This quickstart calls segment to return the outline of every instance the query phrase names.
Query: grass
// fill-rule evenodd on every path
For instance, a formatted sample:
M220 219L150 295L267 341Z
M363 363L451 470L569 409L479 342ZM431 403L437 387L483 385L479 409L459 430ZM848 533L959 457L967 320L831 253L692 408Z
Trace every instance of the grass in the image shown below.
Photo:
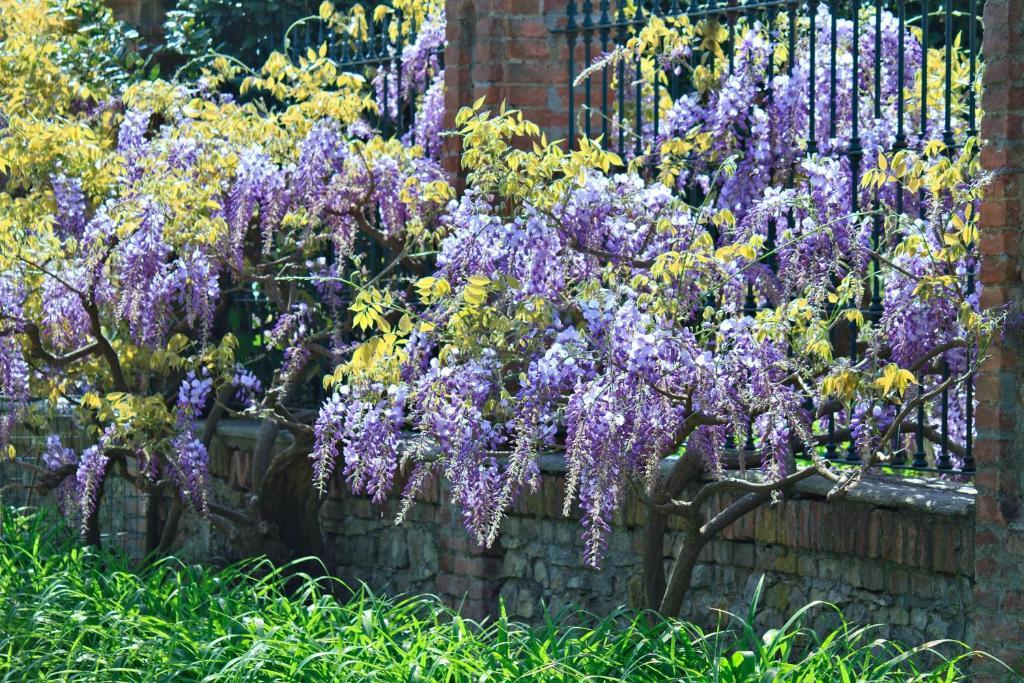
M876 629L846 625L820 637L800 628L801 617L810 609L835 609L824 605L808 605L778 629L759 634L752 626L756 600L748 615L732 617L733 628L707 634L685 622L666 620L649 627L642 615L623 611L601 619L578 612L549 617L543 625L531 627L502 618L482 624L462 619L432 597L382 598L362 589L344 603L330 596L331 584L256 560L215 571L168 558L140 572L119 556L75 547L60 525L38 513L26 515L7 510L0 531L0 681L389 681L723 681L963 681L963 666L974 653L958 643L932 643L909 649L877 637ZM916 667L923 658L933 663L927 671Z

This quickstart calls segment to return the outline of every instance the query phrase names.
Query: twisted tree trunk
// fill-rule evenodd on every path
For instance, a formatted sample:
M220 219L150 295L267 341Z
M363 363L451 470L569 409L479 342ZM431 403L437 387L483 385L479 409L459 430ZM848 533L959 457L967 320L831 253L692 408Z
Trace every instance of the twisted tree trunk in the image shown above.
M266 533L272 536L286 549L289 560L304 557L323 557L324 548L319 519L321 500L313 486L313 474L311 462L308 456L312 446L312 439L300 437L286 450L273 459L259 487L257 495L257 508L260 520L266 527Z

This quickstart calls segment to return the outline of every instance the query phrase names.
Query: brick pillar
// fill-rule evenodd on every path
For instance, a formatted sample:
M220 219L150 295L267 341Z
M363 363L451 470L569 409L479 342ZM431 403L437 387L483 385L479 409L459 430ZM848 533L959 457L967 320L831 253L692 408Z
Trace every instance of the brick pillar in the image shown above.
M458 110L485 95L487 107L497 109L505 99L509 107L522 110L525 116L537 124L553 139L565 138L568 129L567 106L568 99L567 42L565 34L553 33L551 29L564 25L566 0L451 0L447 3L446 106L447 125L451 128ZM445 168L454 174L458 169L458 139L450 139Z
M996 655L1018 671L1024 671L1024 527L1021 511L1024 471L1024 365L1021 353L1024 324L1020 303L1024 297L1022 278L1021 232L1024 227L1024 62L1024 0L987 0L984 11L984 55L985 59L982 137L985 143L981 157L984 167L996 175L981 208L982 304L987 307L1010 305L1010 318L1003 338L996 341L977 379L978 411L976 537L974 628L976 647Z

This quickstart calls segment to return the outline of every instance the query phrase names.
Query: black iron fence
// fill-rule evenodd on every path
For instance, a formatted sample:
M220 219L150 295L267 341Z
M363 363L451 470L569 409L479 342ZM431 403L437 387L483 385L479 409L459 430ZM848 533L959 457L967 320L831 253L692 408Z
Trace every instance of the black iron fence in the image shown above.
M295 64L311 57L330 59L340 71L358 74L367 80L374 91L378 112L370 122L385 136L401 136L414 127L416 115L416 104L409 96L410 78L405 62L408 49L416 43L422 26L417 18L404 16L401 10L390 11L382 16L374 17L374 5L356 5L363 10L353 13L352 6L345 10L347 18L333 22L319 18L314 2L312 9L298 17L282 15L270 17L261 32L244 35L237 44L229 42L219 43L220 51L240 58L257 71L272 53L283 53ZM428 54L443 69L443 47L437 47ZM264 97L259 91L253 90L239 97L244 100ZM242 80L240 76L234 83L236 94ZM413 59L422 59L424 55L416 54ZM268 106L278 106L275 102L267 101Z
M315 15L304 17L288 25L282 22L264 35L255 39L254 54L263 58L275 51L283 52L295 63L309 56L310 50L318 58L325 57L333 61L339 71L356 73L365 78L374 95L379 112L369 116L368 124L385 137L403 137L415 128L417 111L416 89L405 63L406 59L434 59L438 70L444 67L442 45L409 51L416 43L421 27L415 19L407 19L399 9L374 20L373 6L363 6L364 11L343 26L334 26ZM238 360L257 376L264 387L270 386L284 359L283 352L267 341L279 312L266 296L255 290L237 294L233 298L227 321L228 329L239 339ZM381 246L372 239L360 237L357 252L366 255L364 266L371 276L388 265ZM303 404L318 405L326 397L320 379L327 370L321 358L313 362L322 372L310 372L312 379L298 401ZM314 300L319 296L310 282L300 284ZM329 247L322 255L330 263L335 257ZM392 25L403 27L398 31L389 30ZM371 221L376 223L380 217L372 216Z
M569 140L591 137L651 175L658 173L665 138L673 134L665 118L683 97L703 97L709 74L733 75L737 53L752 26L768 41L765 83L749 106L775 97L774 79L792 76L798 52L805 61L806 86L800 105L807 118L789 169L772 168L773 186L792 187L798 163L812 154L840 160L848 170L850 215L873 208L872 240L877 248L884 227L878 191L871 196L860 187L863 171L875 162L875 150L864 147L865 137L875 141L871 127L884 119L893 128L883 152L920 148L931 138L941 139L950 154L977 132L982 0L629 0L569 0L563 33L568 41ZM973 447L974 415L973 382L960 391L945 390L935 402L919 408L913 420L897 428L887 467L918 472L970 474L975 470ZM698 37L713 38L719 49L704 41L692 49L658 57L630 48L655 17L672 30L699 27ZM839 430L835 411L817 425L829 437L823 450L831 460L853 464L861 461L848 430ZM884 315L884 288L876 255L861 312L865 319L876 322ZM856 361L863 348L857 344L859 326L852 322L833 331L833 345ZM898 212L925 218L925 203L900 191L885 200ZM780 227L769 221L763 264L775 270L774 249ZM699 201L707 188L692 178L676 185L686 196ZM743 310L753 316L764 299L749 283ZM933 385L950 377L949 365L940 362L929 369ZM963 278L967 293L974 293L976 264L969 263ZM849 101L842 101L843 83L851 83ZM899 85L885 94L889 78ZM793 211L783 219L792 227Z

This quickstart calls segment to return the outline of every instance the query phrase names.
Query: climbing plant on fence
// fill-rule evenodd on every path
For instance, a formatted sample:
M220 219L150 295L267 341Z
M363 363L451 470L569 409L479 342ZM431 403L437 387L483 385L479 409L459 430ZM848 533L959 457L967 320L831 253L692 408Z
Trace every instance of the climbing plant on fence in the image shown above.
M586 563L599 567L612 515L630 491L650 507L645 568L649 606L678 613L697 555L726 526L815 476L832 482L830 497L844 494L871 466L904 464L954 473L971 470L971 378L998 320L978 307L976 207L985 181L977 167L975 58L954 41L937 51L898 14L854 3L846 19L818 4L754 4L720 15L711 7L662 14L634 4L594 29L594 5L587 4L582 18L591 40L615 28L623 39L580 75L590 109L568 154L515 111L485 112L480 102L458 115L468 190L440 220L446 234L435 274L418 281L422 326L406 335L384 328L333 375L343 388L323 406L317 426L315 469L321 489L338 461L350 483L383 499L399 466L409 471L406 501L432 476L447 477L471 535L483 546L495 542L505 510L539 480L535 456L545 449L564 448L568 468L565 513L581 507ZM666 516L684 519L683 540L667 577L663 566ZM425 436L415 448L399 448L400 432L409 427ZM580 32L570 4L569 45ZM599 94L587 85L592 78L606 78ZM827 102L829 118L807 102ZM820 54L831 54L833 68L821 67Z
M742 4L680 3L570 3L565 34L569 44L570 130L601 138L605 147L642 162L643 172L661 179L692 200L713 193L742 220L754 200L769 191L830 191L833 210L872 212L871 244L881 241L886 209L924 220L927 207L920 192L895 192L861 184L865 171L876 164L877 155L941 144L950 156L978 132L980 3L879 2L750 2ZM894 442L891 468L973 473L973 396L970 382L914 415L916 440L906 448ZM768 218L760 229L767 253L748 275L744 311L752 315L796 264L780 241L796 229L794 212ZM857 303L862 315L877 324L886 316L886 284L876 257L869 267L867 295ZM834 340L856 361L858 322L833 330ZM709 188L709 175L729 154L737 154L737 174ZM830 457L859 461L853 443L841 434L829 440ZM930 451L935 434L948 435L953 428L958 446ZM973 297L977 260L970 259L963 277ZM613 55L591 61L596 53ZM575 59L581 48L584 64Z

